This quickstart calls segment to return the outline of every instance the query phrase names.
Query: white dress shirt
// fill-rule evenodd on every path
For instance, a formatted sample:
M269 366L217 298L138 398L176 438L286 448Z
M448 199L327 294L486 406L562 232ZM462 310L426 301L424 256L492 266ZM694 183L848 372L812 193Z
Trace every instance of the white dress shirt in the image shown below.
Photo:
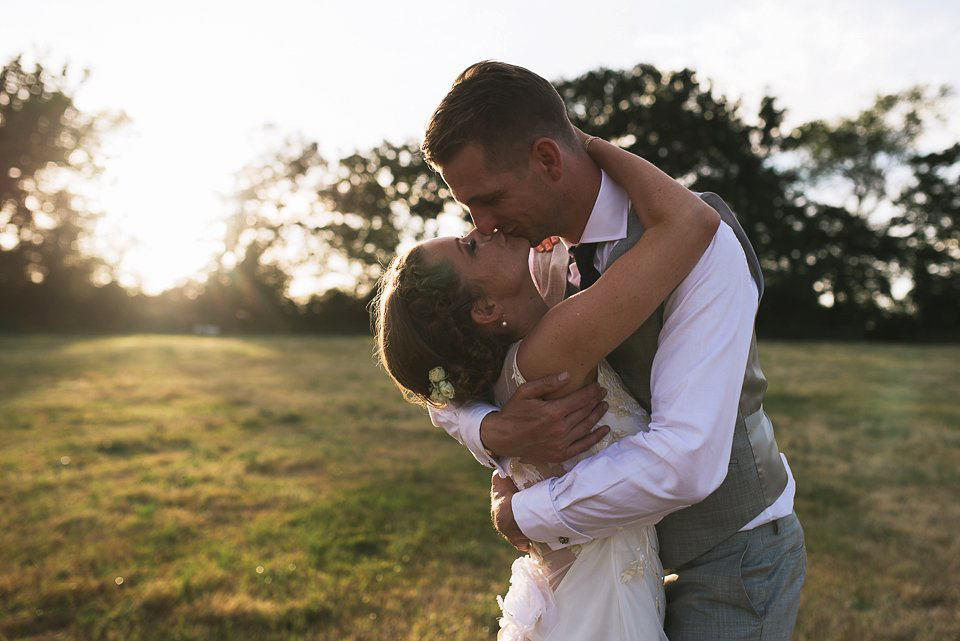
M583 461L564 476L546 480L513 496L513 513L520 528L527 537L559 548L607 536L623 527L656 523L669 513L702 501L722 483L728 468L737 408L758 305L758 293L741 247L730 227L723 222L699 262L666 300L664 321L651 371L651 431L628 437ZM625 238L630 205L626 192L603 172L599 195L580 241L599 243L594 264L602 274L616 242ZM462 407L431 411L431 420L468 448L481 463L505 473L499 461L488 455L480 442L480 422L495 407L472 402ZM792 513L796 482L787 466L788 482L780 497L742 529L747 530ZM575 283L580 279L574 264L571 276Z

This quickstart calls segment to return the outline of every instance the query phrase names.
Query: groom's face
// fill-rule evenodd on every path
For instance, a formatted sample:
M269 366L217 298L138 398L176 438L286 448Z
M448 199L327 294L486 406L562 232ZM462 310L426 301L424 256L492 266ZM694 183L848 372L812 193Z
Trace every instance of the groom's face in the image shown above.
M468 209L476 227L483 234L493 234L496 230L508 235L524 237L531 246L536 246L545 238L556 233L551 227L553 220L552 212L555 205L555 196L548 181L544 181L541 173L531 159L524 159L524 165L515 169L498 169L490 167L484 150L476 144L470 144L461 149L441 170L442 175L457 201Z

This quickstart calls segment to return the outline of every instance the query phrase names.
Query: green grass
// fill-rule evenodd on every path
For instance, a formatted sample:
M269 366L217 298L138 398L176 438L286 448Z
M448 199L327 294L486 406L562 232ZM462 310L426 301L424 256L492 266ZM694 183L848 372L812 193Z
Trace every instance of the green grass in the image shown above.
M0 639L168 639L471 640L495 637L496 595L504 593L514 552L488 526L488 471L411 406L373 366L369 338L218 338L126 336L122 337L3 337L0 348ZM796 639L943 639L960 637L960 501L960 347L808 344L762 344L760 350L771 385L767 405L798 481L797 509L806 530L810 567Z

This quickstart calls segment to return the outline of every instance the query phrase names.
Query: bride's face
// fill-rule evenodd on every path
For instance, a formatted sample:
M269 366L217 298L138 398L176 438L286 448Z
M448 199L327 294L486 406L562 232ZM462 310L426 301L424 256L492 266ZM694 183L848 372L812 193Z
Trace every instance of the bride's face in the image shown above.
M506 299L518 293L522 287L533 286L528 264L530 245L526 239L516 236L508 236L502 233L484 234L475 229L464 237L443 237L426 241L422 246L430 261L442 260L450 264L462 280L480 288L489 299Z

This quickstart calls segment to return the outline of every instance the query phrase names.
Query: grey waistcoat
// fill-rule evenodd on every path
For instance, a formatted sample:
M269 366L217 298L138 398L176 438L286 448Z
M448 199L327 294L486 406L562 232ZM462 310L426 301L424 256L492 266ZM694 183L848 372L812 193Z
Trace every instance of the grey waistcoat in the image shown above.
M755 333L751 343L734 429L732 450L726 478L716 490L700 503L668 515L657 525L661 558L665 568L678 569L735 533L775 501L786 487L787 477L773 433L772 423L761 407L767 383L759 364ZM663 323L664 307L662 303L654 314L632 335L607 357L630 391L647 410L651 409L651 368ZM711 192L698 195L720 214L721 218L733 229L744 250L751 273L762 297L763 282L757 257L736 217L720 197ZM632 208L628 218L628 236L614 247L608 266L636 243L644 230Z

